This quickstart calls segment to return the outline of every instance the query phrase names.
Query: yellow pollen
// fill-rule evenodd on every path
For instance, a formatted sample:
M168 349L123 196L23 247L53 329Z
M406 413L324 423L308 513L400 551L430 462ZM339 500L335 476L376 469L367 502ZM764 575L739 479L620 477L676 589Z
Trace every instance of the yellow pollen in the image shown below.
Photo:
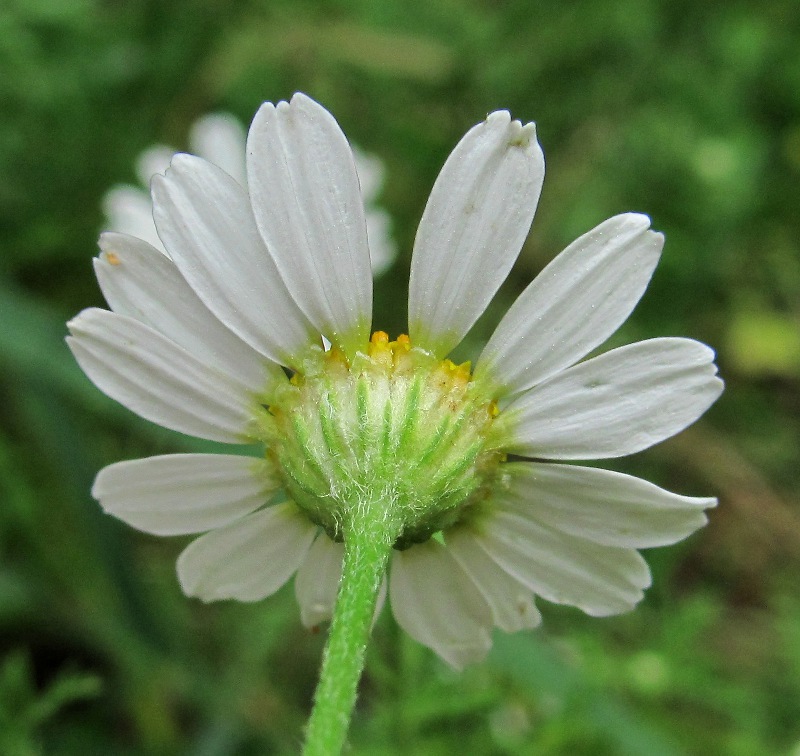
M401 333L395 341L390 341L390 337L386 332L380 331L376 331L371 336L367 351L368 355L373 358L380 358L388 367L391 363L393 357L395 360L401 355L407 353L411 350L411 342L409 336Z
M105 258L109 264L116 266L120 265L121 261L117 254L108 250L105 254Z
M349 365L346 354L338 347L334 345L324 354L329 366L337 365L346 369L349 369Z
M409 336L405 334L400 334L397 339L393 344L395 354L402 353L408 353L411 349L411 342Z
M456 384L464 386L470 381L471 375L471 362L468 361L458 365L446 358L441 364L441 367L449 374L449 378Z

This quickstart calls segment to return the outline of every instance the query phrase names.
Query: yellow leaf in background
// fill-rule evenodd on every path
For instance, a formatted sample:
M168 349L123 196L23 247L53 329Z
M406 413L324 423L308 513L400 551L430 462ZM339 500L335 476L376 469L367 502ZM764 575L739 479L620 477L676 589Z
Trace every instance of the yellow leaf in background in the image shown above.
M789 315L769 312L750 312L737 314L731 322L727 335L727 346L728 358L740 371L753 375L773 375L794 377L800 375L800 320Z

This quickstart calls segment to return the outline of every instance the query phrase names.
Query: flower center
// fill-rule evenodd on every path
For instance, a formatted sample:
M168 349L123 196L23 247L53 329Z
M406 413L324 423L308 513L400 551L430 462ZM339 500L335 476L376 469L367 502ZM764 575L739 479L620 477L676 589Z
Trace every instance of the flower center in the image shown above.
M354 508L370 506L401 524L395 548L404 549L457 522L468 509L483 500L503 454L486 446L486 437L499 409L470 375L469 362L459 366L412 345L405 334L392 342L384 332L374 333L365 352L358 352L351 362L335 347L326 352L313 346L299 371L279 390L274 402L268 408L270 417L266 429L267 455L277 464L290 498L334 539L341 541Z

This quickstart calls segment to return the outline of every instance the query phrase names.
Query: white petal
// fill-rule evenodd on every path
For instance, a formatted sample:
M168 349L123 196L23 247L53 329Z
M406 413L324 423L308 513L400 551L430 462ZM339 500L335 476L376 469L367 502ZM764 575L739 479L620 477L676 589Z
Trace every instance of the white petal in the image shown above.
M353 145L353 153L365 207L365 217L372 272L374 277L380 276L391 267L397 256L397 246L392 236L392 222L390 214L383 208L375 203L384 181L385 169L383 163L377 156L365 153Z
M379 194L384 182L385 174L385 167L380 158L375 155L364 152L353 144L352 150L362 195L364 202L367 206L374 202Z
M321 533L314 542L305 561L298 571L295 580L295 593L301 612L301 620L304 626L311 628L331 619L334 611L342 570L344 546L331 540L326 534ZM385 577L379 589L373 620L377 620L385 602L387 590Z
M281 485L265 459L219 454L172 454L116 463L102 469L95 480L92 493L106 512L141 530L158 535L176 535L202 532L228 524L250 513L264 504Z
M409 295L409 334L413 342L443 356L457 345L484 310L509 272L520 251L530 227L538 201L544 176L544 160L532 123L523 126L517 121L511 121L508 111L497 111L467 133L447 160L433 188L418 229L412 261Z
M397 256L397 248L391 234L391 218L387 212L377 208L372 208L367 211L366 221L370 248L370 256L373 274L376 278L386 272L393 264Z
M344 550L343 544L334 542L324 533L318 536L311 547L305 560L299 569L295 578L295 593L300 609L302 623L306 627L314 627L331 618L335 604L341 575Z
M142 190L128 185L120 185L112 188L106 193L103 199L103 211L107 221L106 225L109 230L134 236L145 241L160 251L166 253L154 225L152 204L149 194Z
M552 602L573 605L593 616L605 616L629 611L643 596L643 589L650 585L650 572L638 551L600 545L548 528L519 513L518 509L504 509L499 501L494 512L482 525L483 532L475 538L491 557L507 572L535 593Z
M431 648L448 663L458 669L483 658L491 646L490 630L493 624L491 609L476 587L443 545L433 539L425 543L414 545L409 550L393 553L389 588L392 610L400 626L417 641Z
M204 303L224 324L261 353L278 363L292 364L293 359L314 337L314 331L289 294L256 228L246 191L222 170L199 158L187 155L176 155L166 176L155 176L152 183L155 220L160 236L182 275Z
M708 522L704 510L716 506L717 499L688 497L669 492L642 479L606 470L569 465L530 463L509 463L502 468L508 475L509 489L507 495L521 513L544 524L575 536L610 546L645 548L672 544L685 538Z
M121 234L107 233L100 236L101 255L94 260L96 275L107 302L116 313L134 318L152 327L200 360L239 381L254 392L262 391L267 383L273 383L279 376L280 368L244 342L217 319L205 306L181 276L173 262L142 240Z
M246 148L246 134L243 126L236 117L228 113L214 113L202 117L193 124L189 136L189 143L194 153L222 169L240 184L246 186L245 154Z
M244 601L257 601L270 595L280 588L298 568L305 558L316 532L316 527L290 502L265 509L240 519L229 525L212 531L193 541L180 555L177 562L177 572L182 589L186 595L195 596L207 602L216 600L233 599Z
M624 456L647 448L676 434L698 419L722 392L723 383L716 375L713 350L691 339L658 338L618 348L568 369L525 393L507 407L498 419L494 429L507 452L547 459L592 459Z
M493 381L510 393L516 393L532 387L578 361L608 338L623 323L643 294L657 264L663 244L663 235L648 230L651 221L644 215L625 214L609 219L578 239L553 260L526 289L504 317L483 352L476 368L476 378L490 373Z
M140 182L145 187L149 187L152 177L157 173L163 173L168 167L171 159L177 151L172 147L161 144L156 144L143 151L138 157L136 163L136 172Z
M446 534L446 543L448 550L467 574L491 608L495 625L507 632L514 632L535 627L541 622L541 616L535 606L532 592L506 572L495 562L488 555L478 543L472 533L467 528L458 528Z
M363 203L351 148L332 115L304 94L295 94L290 103L264 103L253 120L248 139L248 177L253 209L259 229L289 289L310 320L325 336L351 354L367 342L371 320L372 282Z
M103 310L93 308L84 311L67 324L72 334L67 341L81 368L99 389L137 414L162 426L195 436L230 443L243 443L250 439L248 430L256 409L256 399L251 397L240 384L211 368L152 329L136 320Z

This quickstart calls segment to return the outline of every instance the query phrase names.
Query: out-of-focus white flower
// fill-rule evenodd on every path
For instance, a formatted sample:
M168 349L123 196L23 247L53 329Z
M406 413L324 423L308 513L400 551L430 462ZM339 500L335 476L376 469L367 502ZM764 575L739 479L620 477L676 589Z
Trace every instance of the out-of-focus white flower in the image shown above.
M353 153L365 206L365 216L367 228L367 235L373 275L379 276L391 267L397 255L397 248L392 233L392 220L390 214L377 201L384 183L385 175L384 164L377 156L364 152L354 145Z
M258 600L272 593L297 572L295 586L303 621L311 626L332 615L349 518L358 507L370 507L398 528L388 581L392 612L406 631L457 668L482 657L490 647L493 626L510 632L539 624L534 595L599 616L629 611L641 598L651 575L637 549L675 543L702 525L715 499L678 496L637 478L573 463L629 455L660 442L694 422L723 391L709 347L687 338L655 338L584 359L624 322L644 292L661 254L663 240L642 214L617 215L579 238L551 262L517 299L487 344L474 370L446 359L480 316L512 267L529 229L543 184L544 161L532 124L523 125L501 110L467 132L448 159L433 188L416 236L409 293L409 335L395 339L371 330L372 282L363 195L351 149L331 114L300 93L288 103L262 105L248 136L247 187L204 159L180 154L152 184L155 223L169 257L137 237L104 233L96 273L111 310L87 309L70 322L69 344L82 368L101 390L142 416L174 430L218 441L264 443L263 457L195 454L169 455L112 464L100 472L92 491L106 510L145 532L163 535L202 533L177 559L183 591L203 599Z
M165 173L177 150L166 145L157 144L144 151L136 161L136 174L142 186L123 184L112 187L102 199L107 230L135 236L166 253L154 223L150 192L141 187L149 187L153 175ZM365 153L354 145L353 152L363 197L373 274L379 276L389 269L397 257L397 247L393 238L391 215L377 202L385 177L385 166L376 155ZM188 141L192 153L221 168L242 185L246 186L245 148L247 136L243 126L236 117L228 113L214 113L199 118L191 128Z

